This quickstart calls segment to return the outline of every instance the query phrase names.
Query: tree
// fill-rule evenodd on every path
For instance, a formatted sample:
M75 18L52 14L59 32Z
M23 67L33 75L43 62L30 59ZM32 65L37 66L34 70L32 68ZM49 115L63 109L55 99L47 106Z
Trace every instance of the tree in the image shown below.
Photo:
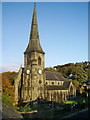
M90 68L89 70L90 66L88 62L88 65L87 62L83 62L74 64L72 63L71 65L71 63L63 65L60 65L54 66L57 70L58 72L62 73L63 76L69 79L72 79L72 81L76 86L81 85L83 85L84 82L87 82L88 78L89 75L89 79L90 78L89 74L90 75L89 73L88 75Z
M3 94L7 94L5 95L10 96L13 100L14 92L14 85L12 85L11 81L9 79L10 72L4 72L6 73L2 73L2 86Z

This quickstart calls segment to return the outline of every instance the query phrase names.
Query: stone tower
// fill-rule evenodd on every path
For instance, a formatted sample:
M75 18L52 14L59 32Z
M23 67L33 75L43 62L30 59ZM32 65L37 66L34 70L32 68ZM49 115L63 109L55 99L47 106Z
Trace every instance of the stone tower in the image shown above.
M24 68L21 67L19 71L14 85L15 90L14 94L15 93L14 97L15 103L14 103L16 106L21 99L23 102L28 102L36 100L38 98L44 98L44 91L45 93L44 89L45 81L44 62L44 54L45 54L40 44L38 30L37 20L36 13L36 6L34 3L34 8L32 22L30 35L30 39L27 47L24 53Z
M35 100L39 97L42 98L40 97L44 98L44 79L45 81L44 74L44 54L45 54L40 44L39 38L38 27L37 23L36 10L36 6L34 3L34 8L32 22L31 28L30 39L27 47L24 53L24 71L23 80L24 78L23 85L24 85L23 88L22 97L24 101L31 101Z

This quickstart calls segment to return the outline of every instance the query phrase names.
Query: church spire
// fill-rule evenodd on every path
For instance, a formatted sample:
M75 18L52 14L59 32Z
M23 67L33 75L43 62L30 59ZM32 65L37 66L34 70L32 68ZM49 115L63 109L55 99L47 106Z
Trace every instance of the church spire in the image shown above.
M34 8L32 20L31 29L30 38L29 43L25 52L23 53L36 52L44 53L44 51L43 51L39 41L39 37L38 28L37 20L36 11L36 3L34 3Z

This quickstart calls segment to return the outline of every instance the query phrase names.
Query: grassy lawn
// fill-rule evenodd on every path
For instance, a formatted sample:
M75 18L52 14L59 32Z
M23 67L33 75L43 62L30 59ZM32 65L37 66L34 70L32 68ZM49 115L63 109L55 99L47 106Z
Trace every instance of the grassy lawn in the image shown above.
M68 104L74 104L72 103L76 104L79 102L76 101L67 101L63 103Z

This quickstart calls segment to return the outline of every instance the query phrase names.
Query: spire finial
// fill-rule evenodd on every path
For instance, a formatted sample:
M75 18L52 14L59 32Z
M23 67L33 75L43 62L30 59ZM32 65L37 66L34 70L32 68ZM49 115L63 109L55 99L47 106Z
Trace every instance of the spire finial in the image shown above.
M43 52L41 45L40 44L39 38L38 27L37 21L36 8L36 3L34 3L33 15L32 19L31 30L29 43L25 52L24 53L30 52L34 51L39 52L44 54L44 50Z
M36 2L34 2L34 7L36 7Z

